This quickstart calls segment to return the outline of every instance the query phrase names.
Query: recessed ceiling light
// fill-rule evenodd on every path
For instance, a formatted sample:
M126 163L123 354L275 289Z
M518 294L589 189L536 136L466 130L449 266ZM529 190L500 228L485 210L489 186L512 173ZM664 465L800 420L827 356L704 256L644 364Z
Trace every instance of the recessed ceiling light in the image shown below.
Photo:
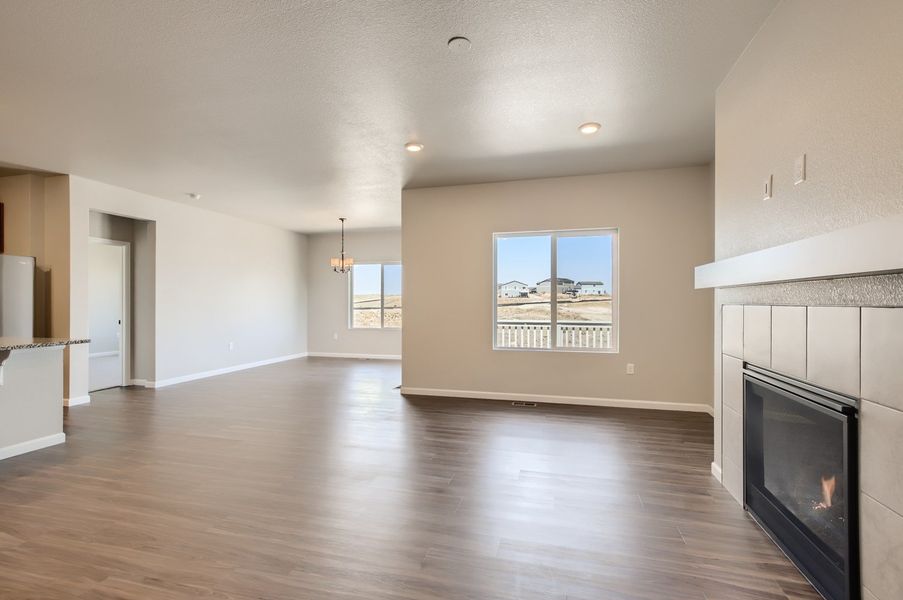
M578 129L582 134L586 135L590 135L595 133L599 131L601 127L600 123L594 122L587 122L580 125Z
M422 151L424 149L424 145L420 143L416 142L407 142L404 147L406 151L414 153Z
M471 47L471 42L468 38L461 36L454 36L448 40L447 44L450 51L455 53L459 53L468 51Z
M200 200L202 196L198 193L190 192L185 194L188 196L193 200Z

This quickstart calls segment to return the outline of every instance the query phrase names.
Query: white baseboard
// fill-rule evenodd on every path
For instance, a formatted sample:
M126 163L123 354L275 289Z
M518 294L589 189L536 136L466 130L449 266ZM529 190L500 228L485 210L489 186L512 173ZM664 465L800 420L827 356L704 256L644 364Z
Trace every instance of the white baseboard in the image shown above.
M711 412L711 407L705 404L685 403L675 403L659 401L645 400L549 395L461 390L422 388L401 386L401 395L413 395L495 400L562 404L586 406L594 406L694 412Z
M150 388L160 388L187 382L216 376L239 371L306 357L308 353L297 353L254 362L241 364L223 368L185 375L158 381L134 380L136 386L138 381L144 381L143 386Z
M339 358L352 359L383 360L401 360L401 355L370 354L348 353L309 352L307 356L314 357Z
M63 405L67 407L71 407L91 403L90 395L84 395L79 397L69 398L63 398Z
M38 450L65 442L66 436L64 432L55 434L0 448L0 460Z
M722 482L722 470L720 466L713 461L711 464L711 472L713 476L719 483Z
M129 386L150 387L148 384L148 380L144 379L129 379Z

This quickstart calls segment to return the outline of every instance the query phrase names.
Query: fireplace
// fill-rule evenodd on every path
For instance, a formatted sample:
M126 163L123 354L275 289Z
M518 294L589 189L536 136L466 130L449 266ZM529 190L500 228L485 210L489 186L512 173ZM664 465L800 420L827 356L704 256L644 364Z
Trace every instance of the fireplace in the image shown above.
M746 365L744 369L744 429L745 503L748 511L824 597L830 600L858 600L860 596L858 538L858 401L758 367Z

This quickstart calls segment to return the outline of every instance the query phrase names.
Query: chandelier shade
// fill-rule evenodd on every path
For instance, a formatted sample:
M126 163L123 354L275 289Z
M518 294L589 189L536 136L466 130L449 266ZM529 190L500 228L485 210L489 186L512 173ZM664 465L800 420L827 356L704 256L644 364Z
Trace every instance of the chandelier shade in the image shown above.
M336 273L340 273L343 274L349 272L354 263L353 258L345 255L344 240L344 225L346 218L343 217L339 219L341 223L341 249L339 257L332 257L330 260L330 265Z

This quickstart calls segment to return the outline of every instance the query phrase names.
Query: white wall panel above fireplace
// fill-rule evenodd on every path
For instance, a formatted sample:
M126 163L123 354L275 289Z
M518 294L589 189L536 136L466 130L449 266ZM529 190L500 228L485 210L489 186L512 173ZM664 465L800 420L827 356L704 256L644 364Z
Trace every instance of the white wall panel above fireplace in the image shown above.
M822 387L856 397L860 396L860 307L809 307L807 315L807 379Z

